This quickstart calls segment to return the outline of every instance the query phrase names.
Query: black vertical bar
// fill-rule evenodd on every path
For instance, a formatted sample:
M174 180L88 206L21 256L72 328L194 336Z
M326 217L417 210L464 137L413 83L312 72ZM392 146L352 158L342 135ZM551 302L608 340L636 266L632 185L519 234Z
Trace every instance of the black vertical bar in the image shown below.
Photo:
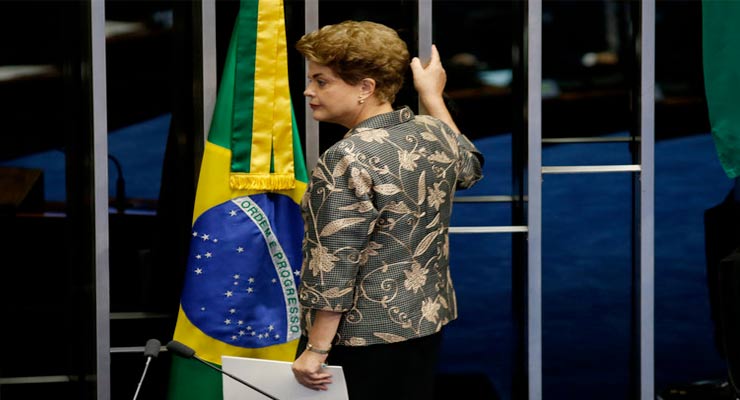
M201 17L200 2L183 2L173 1L173 65L178 66L174 71L171 122L164 157L157 213L157 228L159 232L153 251L160 278L173 283L162 288L160 294L162 311L171 312L178 309L189 245L192 215L200 163L202 157L204 144L203 119L203 92L200 26L198 22Z
M527 86L526 37L527 2L515 0L511 2L512 24L512 112L512 139L511 143L512 165L512 181L511 224L515 226L526 225L526 209L524 199L524 194L527 159L527 121L526 116L527 104L526 100ZM514 350L512 382L512 399L528 399L527 348L527 243L525 234L515 233L511 235L512 245L512 316L514 320Z
M638 399L640 391L639 376L639 304L638 300L639 258L640 245L639 234L639 198L640 188L639 175L631 174L631 258L631 287L630 291L631 301L630 330L630 369L629 392L633 398ZM628 14L630 23L629 25L630 51L626 51L628 71L627 75L630 88L630 139L629 147L632 164L640 164L639 146L640 136L639 108L640 102L640 68L639 59L636 54L640 27L640 12L639 7L633 7L630 3Z
M64 239L67 251L63 268L67 269L66 297L63 301L68 314L69 326L64 329L66 338L58 338L60 342L66 343L68 374L77 378L73 391L78 399L96 399L96 382L87 378L96 374L95 303L95 266L94 183L92 94L91 15L91 4L87 2L71 2L67 7L63 7L63 17L69 28L64 34L65 57L63 65L65 122L63 129L65 138L66 218Z

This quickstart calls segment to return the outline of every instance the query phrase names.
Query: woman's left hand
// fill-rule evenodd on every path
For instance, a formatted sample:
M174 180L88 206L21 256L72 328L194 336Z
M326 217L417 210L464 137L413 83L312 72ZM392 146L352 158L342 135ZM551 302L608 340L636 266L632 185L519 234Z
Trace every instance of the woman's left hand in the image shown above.
M316 390L328 390L328 385L332 383L331 374L324 371L324 362L327 356L307 351L304 351L294 362L292 366L292 370L297 381L307 387Z
M459 134L460 132L448 110L443 97L443 93L446 82L446 73L441 62L439 53L435 45L432 45L430 61L425 67L418 57L414 57L410 66L413 74L414 86L418 93L420 101L428 114L439 119L449 126L454 133Z
M431 59L425 67L417 56L413 58L410 66L412 71L414 82L414 86L422 100L434 100L438 99L441 101L446 81L446 73L442 65L438 51L435 45L432 45L431 52Z

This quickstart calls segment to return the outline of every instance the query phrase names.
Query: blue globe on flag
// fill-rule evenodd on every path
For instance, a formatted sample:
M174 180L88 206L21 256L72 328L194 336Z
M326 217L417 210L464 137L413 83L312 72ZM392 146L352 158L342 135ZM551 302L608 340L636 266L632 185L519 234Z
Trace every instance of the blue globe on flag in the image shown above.
M302 259L301 246L303 231L299 207L290 197L275 193L265 193L232 199L208 210L199 216L193 225L192 238L183 292L181 304L184 311L193 324L209 336L234 346L257 348L283 343L300 337L300 319L297 290Z

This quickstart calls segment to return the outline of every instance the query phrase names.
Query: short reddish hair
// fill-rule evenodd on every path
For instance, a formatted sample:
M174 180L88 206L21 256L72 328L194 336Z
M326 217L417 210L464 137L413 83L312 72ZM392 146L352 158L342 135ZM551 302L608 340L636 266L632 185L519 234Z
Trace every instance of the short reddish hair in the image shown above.
M409 65L409 53L405 43L394 30L384 25L367 21L345 21L338 24L325 26L320 29L305 35L297 42L296 48L306 59L328 67L343 80L353 86L365 78L372 78L376 83L375 92L380 100L392 103L403 84L405 72Z

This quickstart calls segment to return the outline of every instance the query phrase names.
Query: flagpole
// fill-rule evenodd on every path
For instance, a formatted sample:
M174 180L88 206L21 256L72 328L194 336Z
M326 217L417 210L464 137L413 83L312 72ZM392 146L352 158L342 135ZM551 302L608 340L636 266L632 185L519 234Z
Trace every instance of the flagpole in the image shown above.
M216 13L215 0L201 0L201 43L202 65L202 81L203 131L203 141L206 141L210 127L217 94L217 70L216 37Z
M306 151L307 167L309 171L313 169L317 162L319 154L319 126L318 122L312 118L312 110L309 104L309 100L305 98L305 115ZM319 7L318 0L305 0L305 32L309 33L318 29L319 21ZM305 66L305 71L308 70L307 60Z

